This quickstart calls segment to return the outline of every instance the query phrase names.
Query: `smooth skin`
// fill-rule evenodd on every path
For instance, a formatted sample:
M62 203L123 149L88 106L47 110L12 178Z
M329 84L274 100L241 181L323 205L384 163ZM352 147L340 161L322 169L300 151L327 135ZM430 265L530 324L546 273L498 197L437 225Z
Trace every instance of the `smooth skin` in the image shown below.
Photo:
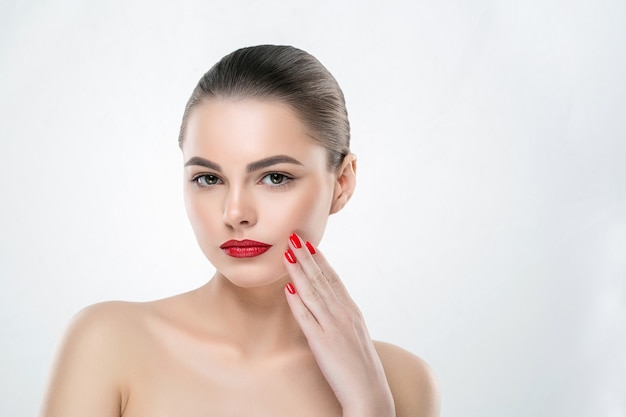
M195 108L188 122L183 148L186 209L201 249L217 271L209 282L195 291L148 303L110 302L90 306L76 316L60 349L40 416L45 417L273 416L435 417L439 415L438 389L430 369L420 358L396 346L371 340L360 312L318 246L329 215L341 210L350 198L355 186L356 159L349 154L337 170L328 170L326 149L319 145L289 106L277 101L212 99ZM272 245L270 251L253 258L232 258L218 247L229 239L252 239ZM285 250L291 250L296 263L286 260ZM294 294L287 290L285 284L293 284ZM312 255L304 242L315 248Z

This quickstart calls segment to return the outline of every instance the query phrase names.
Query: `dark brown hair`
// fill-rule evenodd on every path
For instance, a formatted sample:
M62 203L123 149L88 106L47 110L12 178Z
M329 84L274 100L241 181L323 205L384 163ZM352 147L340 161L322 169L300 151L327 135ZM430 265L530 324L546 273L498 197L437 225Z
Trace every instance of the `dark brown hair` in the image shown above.
M179 134L179 146L182 148L187 122L191 111L204 100L216 97L232 98L236 99L248 97L279 100L291 106L311 131L312 135L328 150L328 165L330 169L337 168L349 152L350 128L343 92L334 77L316 58L304 51L290 46L261 45L239 49L225 56L203 75L194 90L186 105Z

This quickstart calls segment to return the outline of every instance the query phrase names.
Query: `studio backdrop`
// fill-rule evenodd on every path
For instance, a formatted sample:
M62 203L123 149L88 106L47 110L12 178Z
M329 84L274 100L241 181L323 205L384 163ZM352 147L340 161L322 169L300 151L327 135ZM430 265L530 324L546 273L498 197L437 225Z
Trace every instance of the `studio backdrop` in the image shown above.
M182 157L176 140L185 103L199 77L219 58L239 47L266 43L294 45L315 55L335 76L345 92L352 129L352 149L358 155L357 190L345 210L332 216L321 247L363 311L372 337L404 347L426 360L436 372L442 395L443 417L626 417L626 82L626 3L618 1L315 1L130 1L88 2L71 0L13 1L0 2L0 333L0 416L30 416L38 412L55 351L72 316L87 305L107 300L150 301L193 289L209 280L214 270L198 249L182 201Z

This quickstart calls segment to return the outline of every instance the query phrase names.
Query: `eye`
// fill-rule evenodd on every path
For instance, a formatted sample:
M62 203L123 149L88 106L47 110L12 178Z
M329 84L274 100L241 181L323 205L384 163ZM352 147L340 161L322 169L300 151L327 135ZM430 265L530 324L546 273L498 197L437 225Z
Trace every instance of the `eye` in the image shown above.
M271 173L266 175L262 178L261 182L268 185L282 185L291 179L291 178L284 174L278 173Z
M207 187L218 184L220 180L217 176L209 174L204 174L196 176L192 179L192 182L194 182L198 185L202 187Z

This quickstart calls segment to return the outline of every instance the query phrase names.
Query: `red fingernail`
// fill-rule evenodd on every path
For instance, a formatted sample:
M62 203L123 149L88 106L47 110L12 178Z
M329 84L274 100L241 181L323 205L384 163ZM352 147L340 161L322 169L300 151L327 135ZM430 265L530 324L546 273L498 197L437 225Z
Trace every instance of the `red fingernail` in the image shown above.
M301 242L297 235L294 232L289 238L294 247L299 248L303 247L302 246Z
M288 261L293 264L297 263L296 262L296 259L293 253L289 248L285 253L285 256Z
M291 283L287 283L289 284L286 284L286 287L289 293L291 294L295 294L296 291L294 287Z
M307 241L306 243L305 243L308 250L309 250L310 254L315 254L316 252L314 248L311 244L311 243Z

